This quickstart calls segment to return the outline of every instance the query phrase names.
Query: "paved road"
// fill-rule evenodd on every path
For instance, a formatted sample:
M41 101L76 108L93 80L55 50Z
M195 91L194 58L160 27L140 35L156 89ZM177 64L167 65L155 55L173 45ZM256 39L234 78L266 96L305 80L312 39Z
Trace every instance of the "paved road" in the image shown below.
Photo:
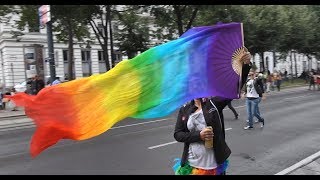
M34 128L5 131L0 132L0 174L117 174L169 174L173 174L171 168L174 158L182 156L182 144L175 142L173 135L176 113L162 119L144 120L128 119L119 123L113 128L100 136L84 141L77 141L64 140L45 151L33 160L30 156L28 150L30 141ZM320 150L320 118L320 91L309 91L304 88L297 88L289 90L272 93L261 105L261 112L266 121L265 128L261 130L257 124L254 130L242 130L246 120L244 102L243 100L234 100L233 104L240 113L240 119L234 121L232 111L225 109L225 122L227 141L232 150L232 154L230 158L230 167L227 174L275 174L310 155Z

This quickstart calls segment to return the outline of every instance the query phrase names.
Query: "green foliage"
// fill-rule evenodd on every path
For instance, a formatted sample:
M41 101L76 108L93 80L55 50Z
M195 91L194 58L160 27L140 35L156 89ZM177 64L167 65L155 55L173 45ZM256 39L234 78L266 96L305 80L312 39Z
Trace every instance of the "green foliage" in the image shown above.
M110 13L110 18L114 20L119 26L120 30L114 31L115 35L115 44L119 47L121 51L126 51L129 57L134 56L137 51L144 51L152 46L150 39L158 39L158 44L177 38L184 32L194 26L200 26L213 25L220 21L225 23L230 22L242 22L244 26L245 42L246 46L252 54L261 54L266 51L282 52L278 59L283 59L292 49L309 57L313 55L320 59L320 5L208 5L125 5L123 10L115 9L115 5L51 5L54 24L54 30L57 34L58 39L65 42L69 39L68 34L71 28L74 37L81 41L90 36L88 27L97 28L97 24L93 24L99 20L103 25L103 31L107 32L108 24L105 12ZM19 13L22 18L17 22L17 26L21 31L28 25L31 31L38 31L39 24L38 11L39 5L19 5L20 9L15 10L13 5L0 5L0 22L7 22L10 18L9 13ZM96 30L96 38L104 50L108 48L108 35L103 36L102 32ZM140 16L141 12L150 12L151 16ZM148 26L156 26L152 31ZM12 32L17 36L22 35L17 32ZM112 7L109 12L105 7Z
M25 28L27 24L29 28L29 32L39 32L40 29L39 24L38 8L41 7L38 5L20 5L20 10L18 10L18 14L21 15L20 18L20 20L16 21L17 28L22 31L25 29Z
M239 7L240 6L224 5L201 5L199 13L197 17L196 16L195 26L208 26L213 25L219 22L227 23L232 22L241 22L245 19L243 19L244 15L243 8Z
M52 19L55 23L53 25L53 31L56 32L56 36L58 40L67 43L69 39L69 33L68 35L69 30L72 30L74 37L79 41L83 41L85 37L86 38L90 38L90 35L89 30L87 24L84 23L83 18L81 13L82 11L81 6L77 5L52 5L51 7L52 15Z
M155 33L158 35L155 37L161 40L171 40L176 38L192 27L196 18L198 13L202 7L203 6L195 5L152 5L147 7L151 10L150 11L151 15L154 16L154 24L157 28L158 29Z
M4 23L8 22L11 18L11 16L9 16L9 13L13 13L15 12L14 7L14 5L0 5L0 23Z
M128 58L133 58L136 54L139 51L143 52L149 48L149 17L145 17L137 15L137 11L141 9L137 7L132 7L128 6L126 10L122 12L117 12L117 16L119 20L119 25L123 26L123 29L122 29L117 32L115 32L115 38L118 42L119 49L122 51L126 51L128 56Z

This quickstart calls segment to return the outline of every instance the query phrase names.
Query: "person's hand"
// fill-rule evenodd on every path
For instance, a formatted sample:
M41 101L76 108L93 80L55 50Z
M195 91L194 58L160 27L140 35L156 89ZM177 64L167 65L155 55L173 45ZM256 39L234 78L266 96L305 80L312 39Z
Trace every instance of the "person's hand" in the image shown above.
M241 97L242 100L245 99L245 93L243 93L242 92Z
M245 55L242 56L240 60L240 62L243 62L245 64L249 64L252 56L251 56L250 52L246 52Z
M262 95L262 100L266 100L266 96L264 95Z
M204 128L200 133L200 137L203 141L212 139L214 135L212 131L210 129Z

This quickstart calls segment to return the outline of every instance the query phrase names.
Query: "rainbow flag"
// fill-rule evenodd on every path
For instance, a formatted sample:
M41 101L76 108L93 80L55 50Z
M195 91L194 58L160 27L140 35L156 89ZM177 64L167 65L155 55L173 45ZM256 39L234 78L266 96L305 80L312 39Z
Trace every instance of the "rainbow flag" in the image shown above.
M192 28L179 38L169 42L152 48L130 60L123 60L115 67L106 73L79 79L42 89L36 96L20 93L10 97L17 105L25 107L26 115L34 120L36 129L31 141L30 153L34 157L61 139L83 140L94 137L108 130L116 123L128 117L140 118L145 119L162 117L170 114L186 102L198 97L219 96L232 99L239 97L238 85L240 78L239 69L235 68L233 61L233 53L243 46L242 23L230 23L210 26Z

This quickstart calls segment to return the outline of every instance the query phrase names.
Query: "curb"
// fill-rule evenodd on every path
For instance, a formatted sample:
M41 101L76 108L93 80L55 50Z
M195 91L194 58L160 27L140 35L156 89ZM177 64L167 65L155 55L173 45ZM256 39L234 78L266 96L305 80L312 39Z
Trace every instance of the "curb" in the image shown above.
M312 162L320 157L320 151L318 151L318 152L306 158L291 166L275 174L276 175L286 175L296 170L301 167L306 165Z

